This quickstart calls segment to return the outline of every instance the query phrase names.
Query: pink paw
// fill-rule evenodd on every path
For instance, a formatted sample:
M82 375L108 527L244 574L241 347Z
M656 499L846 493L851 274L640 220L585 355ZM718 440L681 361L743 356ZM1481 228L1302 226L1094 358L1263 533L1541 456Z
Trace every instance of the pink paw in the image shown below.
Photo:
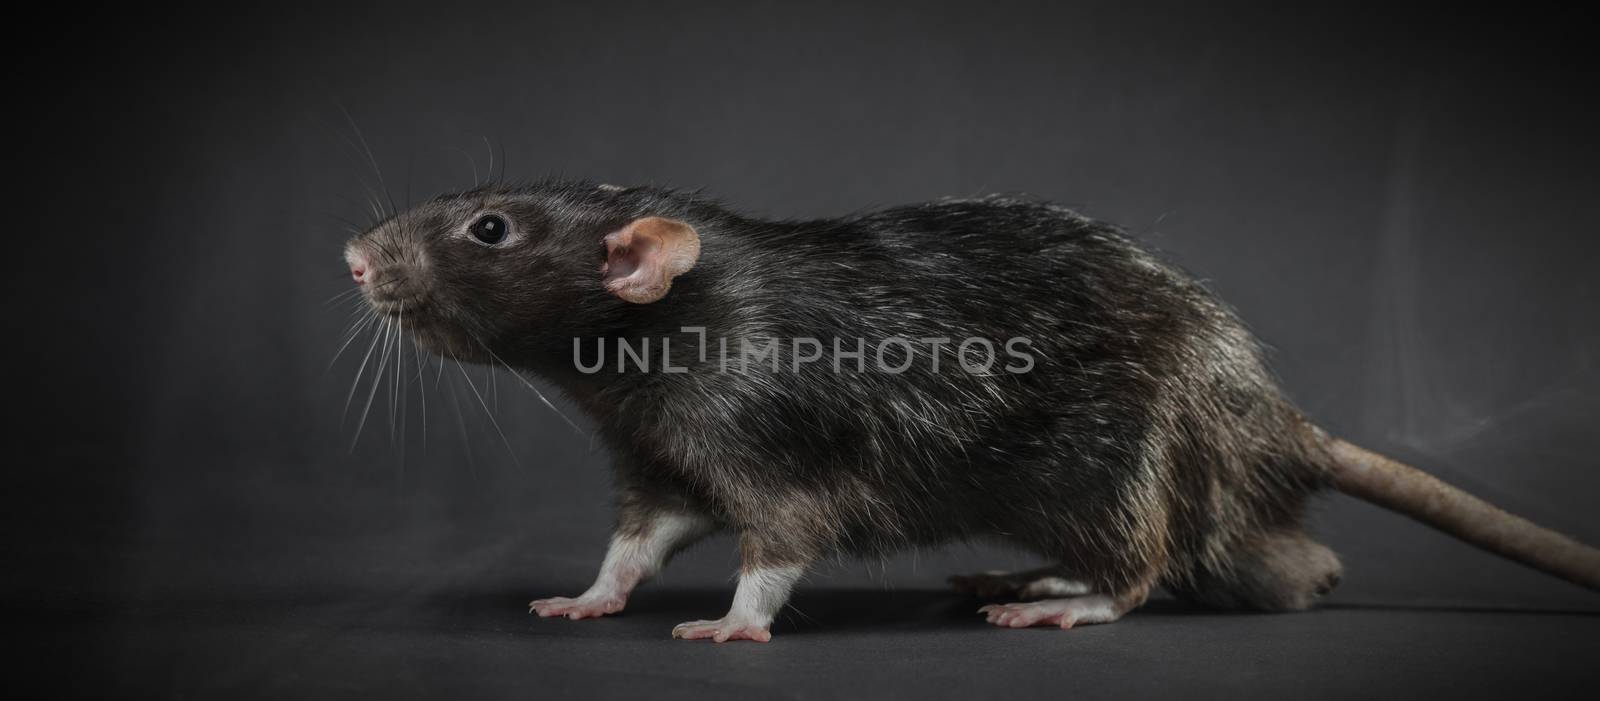
M725 618L713 621L706 620L687 622L675 626L672 632L672 638L689 640L702 639L710 639L718 643L734 640L749 640L759 642L770 642L771 635L767 626L754 624Z
M992 604L980 608L978 613L986 613L988 622L1002 627L1019 628L1041 625L1054 625L1064 629L1086 624L1107 623L1117 620L1120 615L1110 597L1099 595L1006 604Z
M529 612L542 617L564 616L573 620L598 617L619 612L624 608L626 600L619 597L581 596L576 598L557 597L535 600L529 603Z

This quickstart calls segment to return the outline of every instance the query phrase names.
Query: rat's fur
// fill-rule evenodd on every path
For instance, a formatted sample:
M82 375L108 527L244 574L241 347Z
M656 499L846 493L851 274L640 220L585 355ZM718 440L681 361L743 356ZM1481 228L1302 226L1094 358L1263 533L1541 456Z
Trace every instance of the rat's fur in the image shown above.
M520 187L494 187L443 197L381 224L357 240L390 258L395 295L407 299L406 326L439 353L533 370L561 388L594 417L615 461L620 492L619 537L643 536L657 512L696 513L739 534L746 568L804 566L835 554L872 555L959 539L995 539L1038 552L1127 608L1157 583L1210 605L1276 610L1304 608L1338 580L1339 561L1300 530L1307 497L1334 479L1330 443L1283 395L1246 327L1199 282L1144 250L1115 228L1053 205L1007 197L929 202L840 219L771 222L741 216L699 196L652 188L616 189L587 183L552 182ZM1032 372L969 374L946 344L937 373L925 359L899 375L848 364L839 375L827 360L791 369L788 343L780 347L782 371L754 362L743 372L718 372L722 337L735 368L740 339L841 339L846 350L891 338L1020 338L1031 340ZM604 236L645 215L685 222L699 233L701 257L660 302L640 305L618 300L603 287ZM672 359L685 373L618 371L614 355L599 374L575 370L574 338L589 357L600 344L612 355L619 339L657 354L661 337L671 337ZM486 210L507 215L519 235L495 249L464 239L464 226ZM705 327L707 358L699 358L698 336L681 327Z

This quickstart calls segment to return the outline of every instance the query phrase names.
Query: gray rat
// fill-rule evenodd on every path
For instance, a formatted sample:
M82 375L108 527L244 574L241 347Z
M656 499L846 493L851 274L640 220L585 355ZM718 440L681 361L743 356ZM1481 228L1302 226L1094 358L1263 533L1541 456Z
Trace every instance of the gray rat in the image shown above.
M345 258L373 311L399 320L420 345L450 359L508 365L547 378L593 418L613 460L619 502L614 535L594 585L577 597L534 600L530 612L579 619L621 612L631 591L682 549L718 529L736 534L742 562L732 607L723 618L679 624L675 638L769 641L771 621L808 568L832 556L877 556L909 547L972 539L1000 541L1040 554L1056 564L1033 572L951 578L959 589L1016 600L979 609L1000 627L1110 623L1142 604L1157 585L1204 606L1271 611L1304 610L1339 583L1341 564L1302 528L1308 497L1330 487L1405 514L1478 546L1593 589L1600 588L1600 552L1495 508L1415 469L1325 434L1287 400L1264 363L1257 339L1204 286L1108 225L1051 204L1010 197L934 201L837 219L770 221L747 217L701 197L665 189L551 181L519 186L496 185L440 197L380 222L347 244Z

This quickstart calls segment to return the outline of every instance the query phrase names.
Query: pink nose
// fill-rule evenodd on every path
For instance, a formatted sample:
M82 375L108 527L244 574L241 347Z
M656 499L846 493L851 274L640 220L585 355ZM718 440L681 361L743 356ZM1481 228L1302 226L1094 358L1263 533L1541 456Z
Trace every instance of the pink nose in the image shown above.
M365 284L369 277L369 272L370 268L368 262L364 256L357 252L352 251L346 254L346 257L353 280L358 284Z

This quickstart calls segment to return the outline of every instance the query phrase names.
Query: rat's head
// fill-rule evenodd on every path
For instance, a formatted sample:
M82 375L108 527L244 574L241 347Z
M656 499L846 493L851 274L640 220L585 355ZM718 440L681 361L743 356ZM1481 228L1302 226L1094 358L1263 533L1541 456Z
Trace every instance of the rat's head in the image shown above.
M699 256L700 242L695 228L678 219L648 214L650 201L613 188L564 186L484 189L440 197L388 219L348 241L344 257L370 308L395 322L433 352L463 360L489 361L490 352L504 356L545 340L570 345L569 335L629 304L651 304L665 297L674 278L692 268Z

